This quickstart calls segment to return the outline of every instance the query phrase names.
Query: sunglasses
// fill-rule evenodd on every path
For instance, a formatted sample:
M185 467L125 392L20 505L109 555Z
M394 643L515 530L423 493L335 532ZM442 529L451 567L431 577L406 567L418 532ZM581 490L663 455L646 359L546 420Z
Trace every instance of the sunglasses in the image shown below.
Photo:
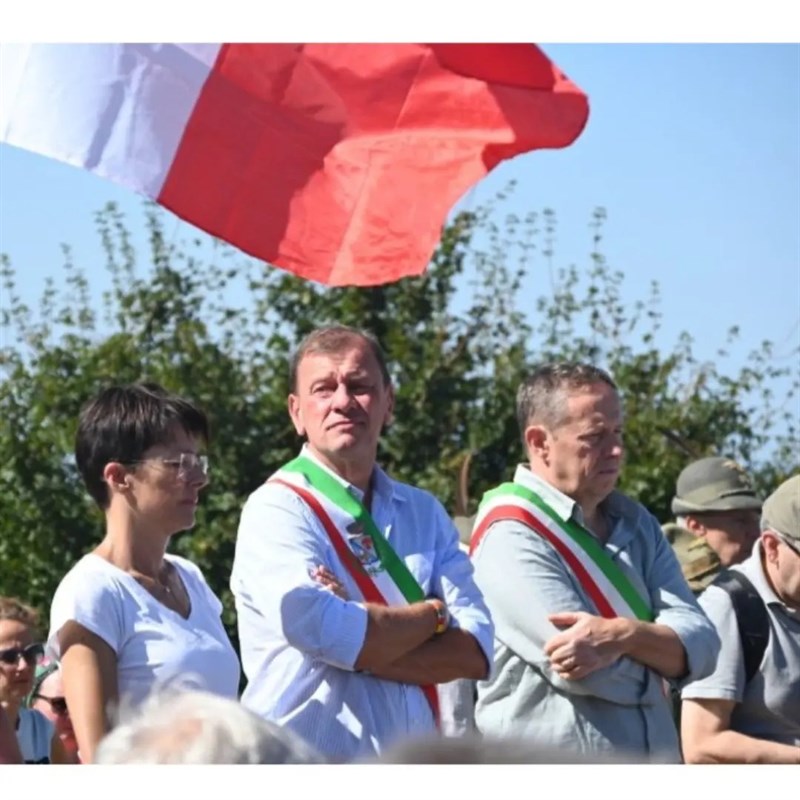
M68 711L67 704L64 697L50 697L40 694L33 695L33 699L40 699L49 703L53 712L59 716L64 716Z
M34 643L23 649L18 647L0 650L0 663L16 666L20 658L24 658L27 664L34 666L40 662L44 656L44 645L41 643Z

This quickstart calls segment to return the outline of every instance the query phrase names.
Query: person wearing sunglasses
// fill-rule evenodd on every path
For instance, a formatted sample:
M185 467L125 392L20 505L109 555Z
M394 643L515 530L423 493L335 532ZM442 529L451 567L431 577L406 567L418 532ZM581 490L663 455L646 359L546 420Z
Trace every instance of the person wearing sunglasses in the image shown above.
M66 752L70 753L79 762L78 748L72 723L64 695L62 678L58 662L50 660L44 660L36 669L32 690L26 701L27 707L37 710L53 723L56 732Z
M765 502L762 509L761 536L748 559L730 569L745 576L763 603L766 620L766 639L757 668L748 681L746 674L746 660L735 609L729 593L713 583L700 597L699 602L720 633L722 645L714 672L708 677L688 685L683 690L681 733L686 761L692 763L800 763L800 474L781 484Z
M37 616L34 610L14 598L0 597L0 701L7 724L16 734L17 745L21 761L27 764L50 763L73 763L74 759L65 751L50 721L38 711L24 707L24 700L33 687L35 667L44 657L44 647L37 637Z
M52 600L48 651L60 661L65 695L83 763L92 763L97 744L108 731L119 706L137 707L153 691L164 687L197 689L229 697L237 697L240 671L239 661L221 622L222 607L198 567L189 560L166 553L173 535L193 527L200 493L208 482L208 458L198 451L208 443L208 419L198 407L153 383L106 388L84 406L80 414L75 448L76 464L88 491L105 515L105 536L95 549L83 557L63 578Z

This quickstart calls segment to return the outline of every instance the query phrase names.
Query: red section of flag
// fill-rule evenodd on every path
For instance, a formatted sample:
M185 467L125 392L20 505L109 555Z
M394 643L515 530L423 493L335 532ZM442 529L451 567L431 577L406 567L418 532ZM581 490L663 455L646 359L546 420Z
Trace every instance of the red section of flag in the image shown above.
M332 285L376 285L423 272L439 239L447 213L466 190L502 160L536 148L554 148L568 146L582 130L588 114L588 100L534 45L310 44L236 45L224 46L198 100L158 200L185 219L253 255L309 279Z

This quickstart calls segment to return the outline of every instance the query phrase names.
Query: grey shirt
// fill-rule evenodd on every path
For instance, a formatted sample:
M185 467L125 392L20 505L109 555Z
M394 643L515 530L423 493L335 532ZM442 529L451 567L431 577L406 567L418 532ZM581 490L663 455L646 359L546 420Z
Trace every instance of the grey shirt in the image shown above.
M578 754L678 762L680 755L677 733L662 676L626 656L578 681L563 680L551 668L543 646L560 631L548 620L548 615L560 611L598 612L578 580L552 546L528 527L515 521L498 521L489 528L474 555L475 577L495 622L495 666L491 679L478 684L476 727L487 736L527 736L542 746L573 750ZM643 598L649 602L657 622L673 629L685 647L689 671L681 683L703 677L712 671L720 643L712 625L698 605L681 572L680 566L657 521L644 507L615 491L601 504L611 531L604 548ZM584 520L576 503L520 465L514 481L535 490L562 519Z
M700 603L718 630L722 643L716 667L709 676L685 686L682 692L682 699L718 699L735 701L736 705L731 715L730 728L745 735L784 744L800 746L800 612L785 605L774 592L765 575L762 560L763 547L759 539L749 559L734 568L748 577L766 605L770 628L770 634L760 669L746 686L743 656L735 613L730 596L718 586L710 586L700 597Z

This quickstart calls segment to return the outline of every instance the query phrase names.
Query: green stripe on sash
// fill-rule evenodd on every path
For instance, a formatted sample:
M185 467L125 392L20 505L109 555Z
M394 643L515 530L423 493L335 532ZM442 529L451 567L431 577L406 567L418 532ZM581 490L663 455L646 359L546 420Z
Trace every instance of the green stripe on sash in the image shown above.
M596 539L580 525L572 519L565 521L534 491L517 483L507 482L485 493L482 499L481 508L488 501L515 495L533 504L548 517L578 545L614 586L638 619L645 621L652 621L654 616L649 606L641 597L628 578Z
M371 515L362 502L351 494L345 486L324 469L305 456L301 455L282 467L282 471L297 473L303 475L311 486L363 526L364 531L371 537L377 555L384 569L392 579L409 604L423 600L425 596L423 590L405 564L378 529Z

